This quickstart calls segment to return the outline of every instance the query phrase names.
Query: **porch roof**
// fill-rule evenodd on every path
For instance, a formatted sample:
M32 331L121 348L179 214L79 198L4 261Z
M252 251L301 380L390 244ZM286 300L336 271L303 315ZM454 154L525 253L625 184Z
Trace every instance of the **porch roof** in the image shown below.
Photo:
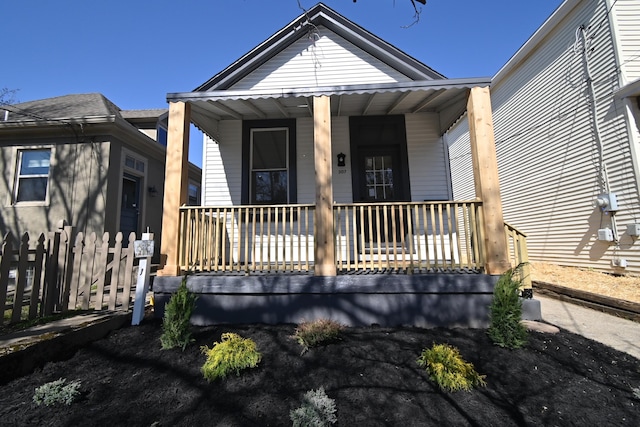
M473 87L485 87L491 85L491 77L477 78L425 80L407 82L319 87L254 90L235 90L201 91L167 94L167 102L187 102L191 104L191 121L211 137L215 135L216 122L222 120L238 120L313 117L311 98L315 96L331 96L331 108L333 116L351 116L405 114L424 112L431 112L440 114L440 132L443 133L465 112L469 90Z

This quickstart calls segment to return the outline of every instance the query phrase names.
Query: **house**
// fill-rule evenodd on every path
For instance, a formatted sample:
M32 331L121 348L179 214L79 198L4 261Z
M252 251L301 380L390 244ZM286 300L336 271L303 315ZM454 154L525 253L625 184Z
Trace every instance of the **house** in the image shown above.
M449 79L320 3L191 92L169 94L168 147L162 253L164 263L154 284L158 312L188 270L194 274L187 278L188 285L201 295L193 323L236 321L288 322L325 316L351 324L454 324L477 325L486 323L488 305L497 276L512 266L501 208L491 118L488 78ZM471 144L478 197L453 201L446 133L466 110L474 118ZM185 200L185 168L191 122L204 132L202 207L181 207Z
M491 95L500 182L505 220L526 233L530 260L593 269L616 274L640 274L640 192L640 3L633 0L566 0L493 77ZM475 192L469 185L471 158L468 148L469 134L463 119L448 133L454 198L469 197Z
M126 237L132 231L138 235L149 228L155 235L156 240L160 239L164 184L165 142L156 141L159 119L167 110L147 110L123 111L101 94L69 95L3 106L0 110L0 129L2 177L0 184L0 232L4 235L10 231L16 238L26 232L35 235L55 229L60 220L64 220L78 231L94 233L101 237L103 232L109 232L113 241L117 232L122 231ZM187 169L192 185L200 184L200 169L190 164Z

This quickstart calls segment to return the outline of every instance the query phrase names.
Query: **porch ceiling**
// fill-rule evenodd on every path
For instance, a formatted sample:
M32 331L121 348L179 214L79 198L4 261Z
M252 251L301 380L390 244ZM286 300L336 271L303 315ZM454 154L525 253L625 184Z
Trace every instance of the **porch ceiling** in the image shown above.
M430 80L399 83L367 85L357 85L295 89L273 89L242 91L229 90L177 93L167 94L168 102L191 102L191 119L194 124L211 136L215 134L215 122L222 120L241 120L312 117L312 97L324 95L331 97L331 108L333 116L353 116L407 114L426 112L438 113L440 117L440 129L441 135L465 112L469 90L477 86L490 86L491 78L461 79Z

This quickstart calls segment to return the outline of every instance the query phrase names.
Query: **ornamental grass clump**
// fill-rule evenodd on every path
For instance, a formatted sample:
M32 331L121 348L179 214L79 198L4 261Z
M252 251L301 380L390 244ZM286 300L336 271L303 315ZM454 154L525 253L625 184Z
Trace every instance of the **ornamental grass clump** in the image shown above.
M295 330L293 337L303 348L302 353L303 354L311 348L333 341L339 338L340 333L344 328L344 326L334 321L327 319L319 319L314 321L301 323Z
M221 342L214 342L212 349L205 346L201 347L202 352L207 355L207 359L201 370L205 378L210 382L220 378L225 378L229 373L234 372L239 375L241 370L248 368L253 368L257 366L261 359L261 354L257 349L256 343L252 340L247 338L243 338L237 334L233 333L224 333L221 338Z
M526 343L528 334L525 326L521 323L522 313L522 301L519 294L522 280L515 278L521 266L518 266L515 270L511 269L501 275L495 287L493 298L490 308L490 326L487 332L490 338L494 344L504 348L515 349L523 347Z
M191 337L191 328L190 319L195 307L196 296L188 290L186 283L187 277L185 276L182 280L181 284L176 292L170 299L165 308L162 327L163 332L160 338L162 349L171 349L179 346L183 351L189 343L193 341Z
M435 344L429 349L424 349L417 361L418 365L426 370L430 379L436 383L442 391L453 392L463 390L468 391L477 386L485 386L484 376L477 373L473 365L463 359L457 348L446 344Z
M79 389L81 385L80 381L71 382L67 384L66 379L60 378L61 379L44 384L36 389L32 400L39 406L43 404L47 406L51 406L57 404L61 404L70 405L79 397L80 393Z
M323 387L316 390L311 390L305 393L302 404L299 408L290 411L290 418L294 427L305 427L309 426L318 427L324 427L337 422L336 409L335 400L327 396Z

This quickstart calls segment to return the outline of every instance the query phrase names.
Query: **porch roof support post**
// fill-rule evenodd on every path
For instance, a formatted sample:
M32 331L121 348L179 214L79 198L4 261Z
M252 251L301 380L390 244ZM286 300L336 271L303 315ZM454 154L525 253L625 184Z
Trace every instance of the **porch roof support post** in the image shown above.
M484 221L482 225L484 237L485 259L485 269L487 274L501 274L511 268L509 260L507 241L505 230L499 183L494 131L489 87L475 87L470 90L467 106L476 196L482 200Z
M316 196L315 217L314 274L318 276L336 276L333 210L332 167L331 132L331 121L330 98L326 96L316 96L313 100L314 140L314 153Z
M190 104L183 102L171 102L169 108L168 131L166 157L163 208L161 251L161 269L158 274L164 276L176 276L181 274L178 258L179 238L179 207L187 202L188 173L189 132L190 126Z

